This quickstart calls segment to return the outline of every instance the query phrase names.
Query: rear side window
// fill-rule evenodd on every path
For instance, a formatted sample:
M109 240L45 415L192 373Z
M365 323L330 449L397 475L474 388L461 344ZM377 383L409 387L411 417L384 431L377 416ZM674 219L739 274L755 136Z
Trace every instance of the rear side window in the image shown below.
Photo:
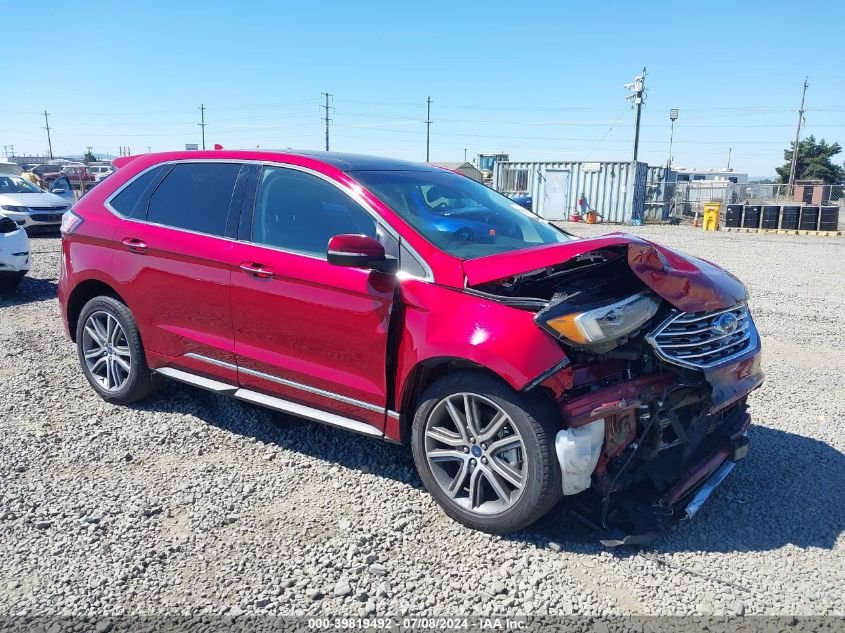
M289 169L274 167L265 167L261 176L256 199L252 230L252 242L318 256L325 257L329 239L338 234L363 234L377 238L376 222L371 215L346 194L317 176Z
M147 202L154 186L164 168L162 164L140 175L114 197L110 202L110 206L123 216L138 219L145 219Z
M220 236L226 233L227 220L235 184L241 165L236 163L185 163L175 165L156 189L150 200L147 215L147 221L178 228Z

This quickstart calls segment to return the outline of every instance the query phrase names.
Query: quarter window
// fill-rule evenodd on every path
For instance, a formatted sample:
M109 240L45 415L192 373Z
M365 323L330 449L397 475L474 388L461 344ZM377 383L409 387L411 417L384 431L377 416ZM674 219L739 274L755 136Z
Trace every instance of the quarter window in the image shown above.
M213 235L222 236L226 233L227 220L235 184L241 165L234 163L182 163L174 166L154 192L150 200L147 216L147 221L174 227Z
M123 216L138 219L145 219L146 209L150 194L164 167L160 165L145 172L134 180L110 201L110 206Z
M267 166L262 172L257 193L252 228L252 239L254 243L272 246L303 253L325 257L329 238L339 234L362 234L378 238L376 222L370 214L339 189L314 175L290 169Z

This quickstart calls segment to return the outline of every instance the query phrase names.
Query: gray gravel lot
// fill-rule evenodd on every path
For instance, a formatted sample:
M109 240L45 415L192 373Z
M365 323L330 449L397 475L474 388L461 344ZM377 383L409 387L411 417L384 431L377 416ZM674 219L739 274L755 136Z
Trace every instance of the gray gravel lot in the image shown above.
M678 227L642 227L629 230L723 265L748 283L754 315L763 336L767 382L752 398L751 451L692 523L683 524L645 551L601 548L580 531L553 518L530 532L504 538L471 531L446 518L421 486L406 449L279 415L174 383L154 399L128 409L106 404L93 394L79 369L73 346L62 331L56 297L59 240L55 237L33 237L34 267L17 296L0 304L0 613L63 614L173 613L366 614L694 614L845 614L845 316L845 239L717 233ZM599 233L599 227L568 225L576 234Z

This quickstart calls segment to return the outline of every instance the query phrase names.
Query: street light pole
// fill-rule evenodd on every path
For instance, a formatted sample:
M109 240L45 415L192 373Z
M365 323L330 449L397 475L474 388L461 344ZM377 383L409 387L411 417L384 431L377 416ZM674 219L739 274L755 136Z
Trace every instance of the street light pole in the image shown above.
M669 155L667 163L667 171L671 170L673 157L672 155L673 143L674 128L674 124L678 117L679 109L670 109L670 123L671 127L670 134Z

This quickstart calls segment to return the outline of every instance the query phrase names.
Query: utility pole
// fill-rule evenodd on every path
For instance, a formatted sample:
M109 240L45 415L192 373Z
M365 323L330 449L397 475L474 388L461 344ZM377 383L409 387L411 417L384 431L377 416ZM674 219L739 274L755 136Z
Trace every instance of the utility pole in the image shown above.
M431 105L432 101L430 96L426 100L427 106L427 118L425 122L426 124L426 162L430 162L430 126L432 122L431 119Z
M731 171L730 170L732 147L728 147L728 151L727 168L726 169L727 171Z
M53 160L52 146L51 144L50 129L48 117L49 116L46 110L43 112L45 119L45 128L47 132L49 155L50 160Z
M201 127L202 131L202 149L204 150L206 149L205 140L205 126L207 125L204 120L204 104L201 104L200 108L201 112L201 122L197 124Z
M642 75L636 77L632 83L625 84L624 86L630 93L626 98L632 102L632 107L636 110L634 143L633 152L633 162L637 162L641 117L641 110L644 100L646 72L646 68L643 66Z
M669 153L669 157L667 163L667 171L671 170L673 157L672 155L673 143L674 128L674 124L678 117L679 110L674 108L670 110L670 123L671 127L670 136Z
M321 96L325 97L325 105L321 106L325 111L323 119L325 123L325 149L327 152L330 151L329 132L329 125L332 120L329 116L330 110L330 104L329 106L330 99L334 96L327 92L321 94Z
M796 177L797 165L801 126L802 126L804 115L804 107L806 92L809 85L808 82L808 78L805 77L802 94L801 103L798 113L798 119L791 164L790 171L789 181L788 183L791 191Z
M467 148L464 148L464 161L466 164L467 160Z
M9 148L10 146L11 157L14 158L15 154L14 149L14 145L10 145Z

